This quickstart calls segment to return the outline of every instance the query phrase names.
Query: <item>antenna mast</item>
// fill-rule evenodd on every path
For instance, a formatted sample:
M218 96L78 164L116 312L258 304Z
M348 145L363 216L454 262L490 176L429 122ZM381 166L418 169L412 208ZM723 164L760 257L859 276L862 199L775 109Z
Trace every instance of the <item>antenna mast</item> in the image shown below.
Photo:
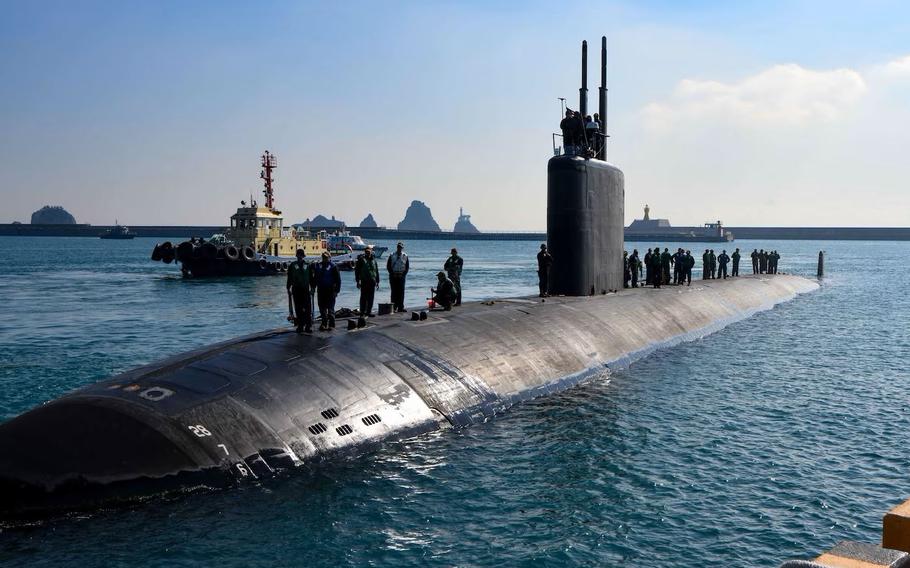
M271 154L266 150L261 159L262 171L260 176L264 181L265 206L270 209L274 209L274 198L272 170L277 167L277 157Z
M607 85L607 38L603 35L601 49L601 85L599 91L600 132L601 138L599 146L598 158L605 161L607 157L607 141L608 137L607 130L607 96L608 92Z

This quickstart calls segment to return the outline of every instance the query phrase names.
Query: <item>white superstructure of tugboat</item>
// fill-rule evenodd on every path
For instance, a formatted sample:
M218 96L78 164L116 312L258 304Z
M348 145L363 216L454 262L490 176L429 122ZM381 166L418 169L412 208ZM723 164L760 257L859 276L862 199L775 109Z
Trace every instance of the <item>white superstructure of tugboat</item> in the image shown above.
M217 234L208 239L196 237L175 246L169 242L156 245L151 256L152 260L170 263L175 261L181 264L183 276L194 277L240 276L274 275L286 271L289 264L294 261L297 249L304 249L308 260L314 261L324 252L329 250L327 235L323 232L313 235L308 231L285 226L282 212L275 207L273 170L277 167L277 158L266 150L261 159L262 171L260 176L264 184L265 204L261 205L252 199L249 204L241 200L241 205L231 217L229 226L224 234ZM353 251L333 256L333 261L342 269L352 268L358 254Z
M368 246L372 246L374 256L380 259L389 247L382 246L370 245L363 240L361 236L357 235L352 235L348 230L342 230L328 234L327 239L328 247L333 254L338 253L344 254L352 252L359 253L365 250Z

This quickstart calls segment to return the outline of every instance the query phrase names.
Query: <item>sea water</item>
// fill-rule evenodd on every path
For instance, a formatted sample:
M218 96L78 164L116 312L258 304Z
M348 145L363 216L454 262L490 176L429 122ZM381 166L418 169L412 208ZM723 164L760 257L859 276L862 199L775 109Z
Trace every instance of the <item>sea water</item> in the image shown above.
M763 312L698 341L663 350L625 369L559 394L518 405L497 420L460 431L446 431L385 445L371 454L234 490L202 493L1 530L0 563L11 566L563 566L576 565L775 566L788 557L810 558L841 540L879 541L881 514L910 495L910 394L906 359L910 352L909 243L879 242L741 241L727 244L687 243L698 261L705 247L744 250L743 272L752 272L748 254L755 247L781 251L780 270L814 277L818 251L826 249L826 274L820 290ZM76 388L175 353L249 333L288 325L284 277L195 280L181 278L178 268L148 260L155 240L111 241L84 238L0 237L0 418L7 419ZM535 257L539 242L414 241L406 243L412 266L406 297L408 306L423 305L452 244L465 259L464 301L536 293ZM338 307L357 305L352 273L345 273ZM628 243L628 250L657 245L675 247L674 243ZM387 301L389 289L383 281L376 300Z

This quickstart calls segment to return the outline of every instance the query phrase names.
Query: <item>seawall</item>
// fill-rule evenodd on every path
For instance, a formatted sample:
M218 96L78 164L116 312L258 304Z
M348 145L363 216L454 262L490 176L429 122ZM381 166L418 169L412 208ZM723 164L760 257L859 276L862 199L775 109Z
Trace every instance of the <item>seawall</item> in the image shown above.
M724 227L733 233L736 239L779 240L880 240L897 241L910 240L910 227ZM412 240L444 240L451 241L474 240L501 241L525 241L546 242L546 232L528 231L467 233L412 231L399 231L395 229L349 227L350 231L367 239ZM0 224L0 236L48 236L97 237L112 227L105 225L54 225ZM141 237L152 237L164 239L187 239L193 237L208 237L216 233L223 233L226 228L222 226L130 226L130 230ZM694 231L701 232L702 227L673 227L676 232ZM657 242L675 242L670 236L663 238L657 237L648 239Z

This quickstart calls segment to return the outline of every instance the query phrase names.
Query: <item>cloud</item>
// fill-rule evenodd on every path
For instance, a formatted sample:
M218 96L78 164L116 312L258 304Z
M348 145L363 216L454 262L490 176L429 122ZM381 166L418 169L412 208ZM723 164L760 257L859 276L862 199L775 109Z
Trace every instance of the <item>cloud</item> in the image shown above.
M884 64L873 67L869 74L876 79L895 80L903 80L910 79L910 55L909 55L890 61Z
M864 97L868 89L867 82L859 72L849 69L839 69L819 71L808 69L796 64L783 64L774 66L739 81L730 83L718 81L691 79L681 80L667 100L649 104L641 111L646 128L657 130L672 128L680 123L701 122L718 122L740 127L759 128L784 125L805 125L816 121L827 122L835 121Z
M910 200L906 181L910 176L904 149L910 145L910 131L905 128L910 116L906 103L910 82L910 55L861 68L811 69L795 64L772 65L754 74L732 80L688 78L678 82L671 92L640 109L625 128L628 142L614 151L627 176L627 221L639 213L639 203L651 203L676 224L698 223L707 219L722 219L730 225L825 226L906 226Z

